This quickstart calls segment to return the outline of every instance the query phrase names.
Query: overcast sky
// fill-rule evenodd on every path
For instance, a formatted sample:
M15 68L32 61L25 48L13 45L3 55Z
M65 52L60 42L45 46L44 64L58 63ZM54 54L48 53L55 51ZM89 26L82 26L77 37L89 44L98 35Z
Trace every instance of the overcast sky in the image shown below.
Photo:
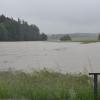
M19 18L23 19L31 24L35 24L39 27L41 32L44 32L48 34L53 33L65 33L82 32L92 32L92 33L96 32L100 32L100 0L0 0L0 14L2 14L2 13L9 17L14 17L15 19L19 17Z

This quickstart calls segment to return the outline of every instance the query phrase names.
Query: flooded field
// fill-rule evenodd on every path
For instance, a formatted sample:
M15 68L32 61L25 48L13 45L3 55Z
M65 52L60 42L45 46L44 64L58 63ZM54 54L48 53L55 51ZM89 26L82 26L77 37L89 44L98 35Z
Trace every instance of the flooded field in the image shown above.
M52 70L66 73L67 72L100 72L100 43L96 43L84 44L71 42L65 43L67 42L0 42L0 70L21 70L29 71L38 70L45 68Z

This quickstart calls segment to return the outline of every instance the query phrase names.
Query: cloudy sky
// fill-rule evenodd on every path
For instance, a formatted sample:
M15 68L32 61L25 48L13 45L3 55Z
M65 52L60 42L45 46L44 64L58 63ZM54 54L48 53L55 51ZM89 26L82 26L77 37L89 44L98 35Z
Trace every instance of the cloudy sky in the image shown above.
M92 33L96 32L100 32L100 0L0 0L0 14L2 14L2 13L9 17L14 17L15 19L18 18L18 17L27 21L31 24L35 24L39 27L41 32L44 32L48 34L55 33L65 33L82 32L92 32Z

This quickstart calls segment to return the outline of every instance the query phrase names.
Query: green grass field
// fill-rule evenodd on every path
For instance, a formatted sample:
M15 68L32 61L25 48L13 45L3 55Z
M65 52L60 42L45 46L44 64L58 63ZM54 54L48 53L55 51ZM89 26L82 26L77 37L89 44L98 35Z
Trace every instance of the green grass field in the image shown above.
M92 78L88 77L87 75L79 74L63 74L55 72L51 72L46 70L42 70L38 72L36 71L31 73L27 73L19 71L13 72L14 71L10 71L0 72L0 100L93 100L93 89Z

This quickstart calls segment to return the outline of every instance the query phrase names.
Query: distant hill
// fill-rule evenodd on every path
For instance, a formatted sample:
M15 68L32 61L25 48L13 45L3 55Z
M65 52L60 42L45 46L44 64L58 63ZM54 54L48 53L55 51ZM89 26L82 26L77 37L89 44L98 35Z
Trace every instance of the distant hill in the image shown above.
M18 19L19 20L15 20L12 18L7 17L3 15L1 15L0 18L0 41L36 41L43 40L41 41L47 40L47 35L43 33L40 33L40 32L39 28L35 25L29 25L26 21Z
M72 41L88 41L95 40L93 41L98 40L98 37L99 33L69 33L68 35L70 36ZM48 40L51 41L60 41L60 38L66 35L67 34L55 34L51 35L48 35Z
M90 41L95 40L93 41L98 40L98 33L73 33L75 34L70 34L70 36L72 39L72 41Z

